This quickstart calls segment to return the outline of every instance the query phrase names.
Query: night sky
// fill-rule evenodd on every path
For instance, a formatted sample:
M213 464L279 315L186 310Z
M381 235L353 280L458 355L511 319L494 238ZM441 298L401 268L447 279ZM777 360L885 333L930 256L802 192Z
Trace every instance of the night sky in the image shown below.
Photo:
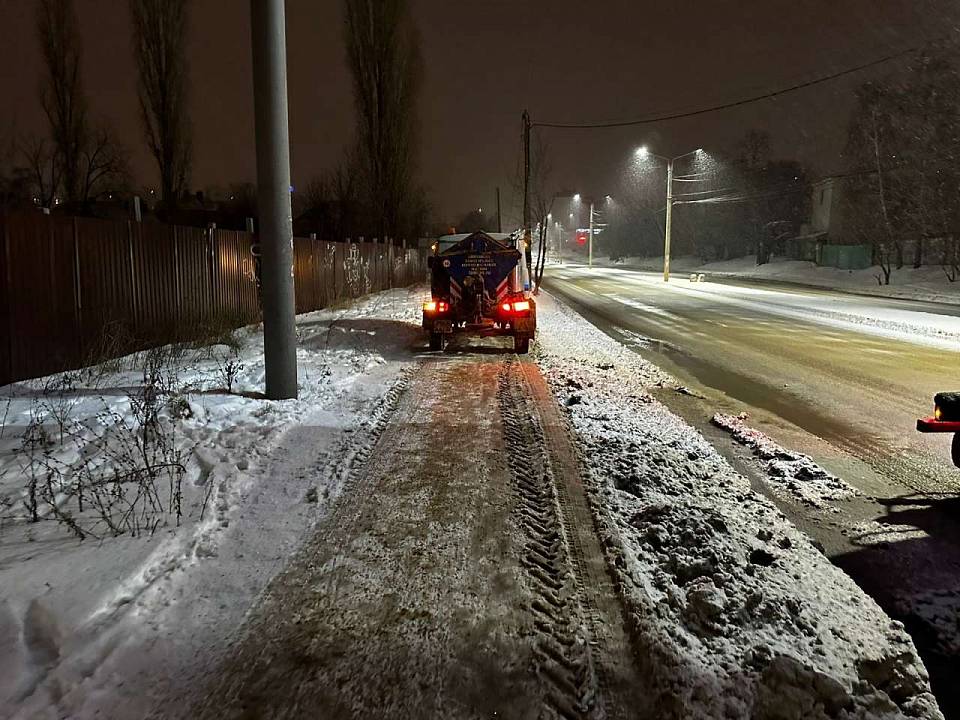
M636 1L413 0L427 69L422 104L421 172L441 219L454 219L472 207L492 208L497 184L509 196L519 151L521 111L528 106L535 121L616 120L718 104L864 63L955 29L960 3L937 0L721 0L655 3ZM598 131L545 131L557 186L602 195L612 188L631 150L643 142L660 154L678 154L700 146L708 150L729 144L752 127L770 131L776 155L809 162L815 174L839 171L851 89L869 75L860 74L772 101L656 126ZM194 0L190 48L195 152L192 186L197 189L255 179L248 2L244 0ZM352 100L341 35L340 4L332 0L287 0L292 169L295 186L335 164L351 139ZM76 0L84 38L84 79L93 115L113 124L133 153L135 173L143 184L155 184L155 170L140 136L127 5L124 0ZM40 61L33 26L33 0L0 0L0 132L43 127L37 94Z

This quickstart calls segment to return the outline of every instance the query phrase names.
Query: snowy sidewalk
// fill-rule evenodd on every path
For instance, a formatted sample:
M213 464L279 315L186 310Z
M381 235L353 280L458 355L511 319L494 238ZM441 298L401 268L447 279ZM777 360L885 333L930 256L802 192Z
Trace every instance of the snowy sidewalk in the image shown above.
M584 590L552 484L543 426L527 376L539 377L536 367L514 361L510 352L484 343L486 354L445 357L425 363L416 374L366 466L285 573L273 583L228 662L210 677L200 708L188 714L195 717L336 717L419 718L530 717L625 717L626 707L638 712L642 686L625 643L612 647L609 625L623 624L610 580L589 584L615 602L613 614L592 608ZM597 547L593 558L604 564Z

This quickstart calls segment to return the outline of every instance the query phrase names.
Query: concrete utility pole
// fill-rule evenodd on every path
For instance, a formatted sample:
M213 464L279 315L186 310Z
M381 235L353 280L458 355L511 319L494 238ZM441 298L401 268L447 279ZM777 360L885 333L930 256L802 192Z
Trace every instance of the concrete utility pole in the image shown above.
M266 394L269 399L297 398L298 393L293 268L293 238L290 184L284 0L251 0L251 19L255 112L257 173L262 263L263 314Z
M529 113L525 110L523 114L523 135L524 169L523 214L523 231L525 259L527 264L528 276L532 276L532 243L530 221L530 196L529 189L531 168L530 163L531 122Z
M664 281L669 283L670 275L670 256L671 230L673 195L672 185L673 179L673 160L668 160L667 173L667 197L665 227L664 262Z
M668 283L670 275L670 257L671 229L673 198L673 169L675 161L693 155L701 157L704 152L702 148L677 156L671 159L651 153L644 145L636 150L636 155L640 158L655 157L667 163L667 197L664 242L664 281Z
M588 250L588 267L592 267L592 266L594 227L594 204L592 201L589 208L589 227Z

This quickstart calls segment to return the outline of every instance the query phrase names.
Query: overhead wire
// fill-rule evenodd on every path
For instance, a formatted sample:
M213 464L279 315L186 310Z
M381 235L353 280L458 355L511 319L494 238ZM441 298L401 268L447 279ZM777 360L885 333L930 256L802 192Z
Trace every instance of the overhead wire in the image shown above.
M930 44L952 36L946 35L941 38L927 41L920 45L915 46L854 66L819 76L813 79L768 92L724 103L688 111L666 113L632 120L575 123L563 122L531 122L530 127L566 129L590 129L613 128L635 126L686 118L737 107L773 98L830 81L896 60L918 51Z

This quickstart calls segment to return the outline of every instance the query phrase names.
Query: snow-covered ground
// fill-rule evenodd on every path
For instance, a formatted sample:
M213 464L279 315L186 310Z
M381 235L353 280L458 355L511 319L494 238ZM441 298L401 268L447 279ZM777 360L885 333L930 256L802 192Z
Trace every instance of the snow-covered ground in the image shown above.
M892 271L890 285L879 285L876 276L882 273L879 267L851 270L819 266L809 261L775 259L768 264L757 266L754 256L704 263L694 256L671 258L671 270L679 275L696 272L710 275L790 282L856 293L951 304L960 304L960 280L951 283L941 267L928 265L917 269L909 266ZM631 256L613 264L652 271L663 270L663 257L641 258Z
M538 360L558 399L566 406L583 449L602 530L641 642L651 658L649 667L663 699L675 698L667 714L673 717L881 718L942 717L929 688L927 673L904 626L891 620L850 578L832 564L769 501L754 491L699 434L647 394L647 389L664 380L663 373L547 295L540 302Z
M257 395L263 383L262 347L255 330L240 332L238 349L223 346L164 357L162 377L143 386L149 353L128 359L120 367L55 382L49 379L0 389L0 418L4 418L0 494L5 499L0 544L0 717L143 717L152 713L178 715L196 678L211 666L265 584L280 570L375 441L404 384L416 382L419 292L389 291L344 309L300 317L300 400L270 403ZM548 296L541 298L538 361L558 398L568 410L587 466L601 531L668 717L941 718L910 637L724 461L700 435L650 397L646 389L670 378ZM151 406L159 408L147 442L134 431ZM29 520L34 503L24 485L32 469L38 480L37 523ZM126 482L145 466L162 469L155 484ZM117 466L126 471L116 505L109 503ZM131 488L151 491L145 499L135 495L136 523L128 511ZM81 510L74 480L83 469L86 504ZM175 514L177 478L182 479L182 517ZM113 538L104 518L128 532Z
M174 353L142 353L97 371L0 387L0 496L3 500L0 545L0 717L143 717L162 702L175 702L176 693L209 664L267 582L284 564L356 464L361 463L416 359L410 345L419 339L419 291L391 290L342 309L314 313L298 318L300 399L272 403L259 396L264 380L262 337L255 328L237 331L235 343ZM156 409L151 439L139 443L143 405ZM38 476L37 522L31 522L33 502L27 487L30 474ZM144 367L162 360L162 377L144 385ZM130 482L131 476L149 476L152 466L156 482ZM74 484L83 478L84 508ZM181 517L174 511L180 482ZM32 456L24 435L34 438ZM114 538L107 519L121 535Z
M728 432L739 443L752 449L759 460L763 462L767 480L774 490L791 496L815 508L837 512L841 510L831 503L859 495L859 491L818 465L808 456L784 448L767 435L746 424L748 418L745 412L737 416L715 413L710 422Z

